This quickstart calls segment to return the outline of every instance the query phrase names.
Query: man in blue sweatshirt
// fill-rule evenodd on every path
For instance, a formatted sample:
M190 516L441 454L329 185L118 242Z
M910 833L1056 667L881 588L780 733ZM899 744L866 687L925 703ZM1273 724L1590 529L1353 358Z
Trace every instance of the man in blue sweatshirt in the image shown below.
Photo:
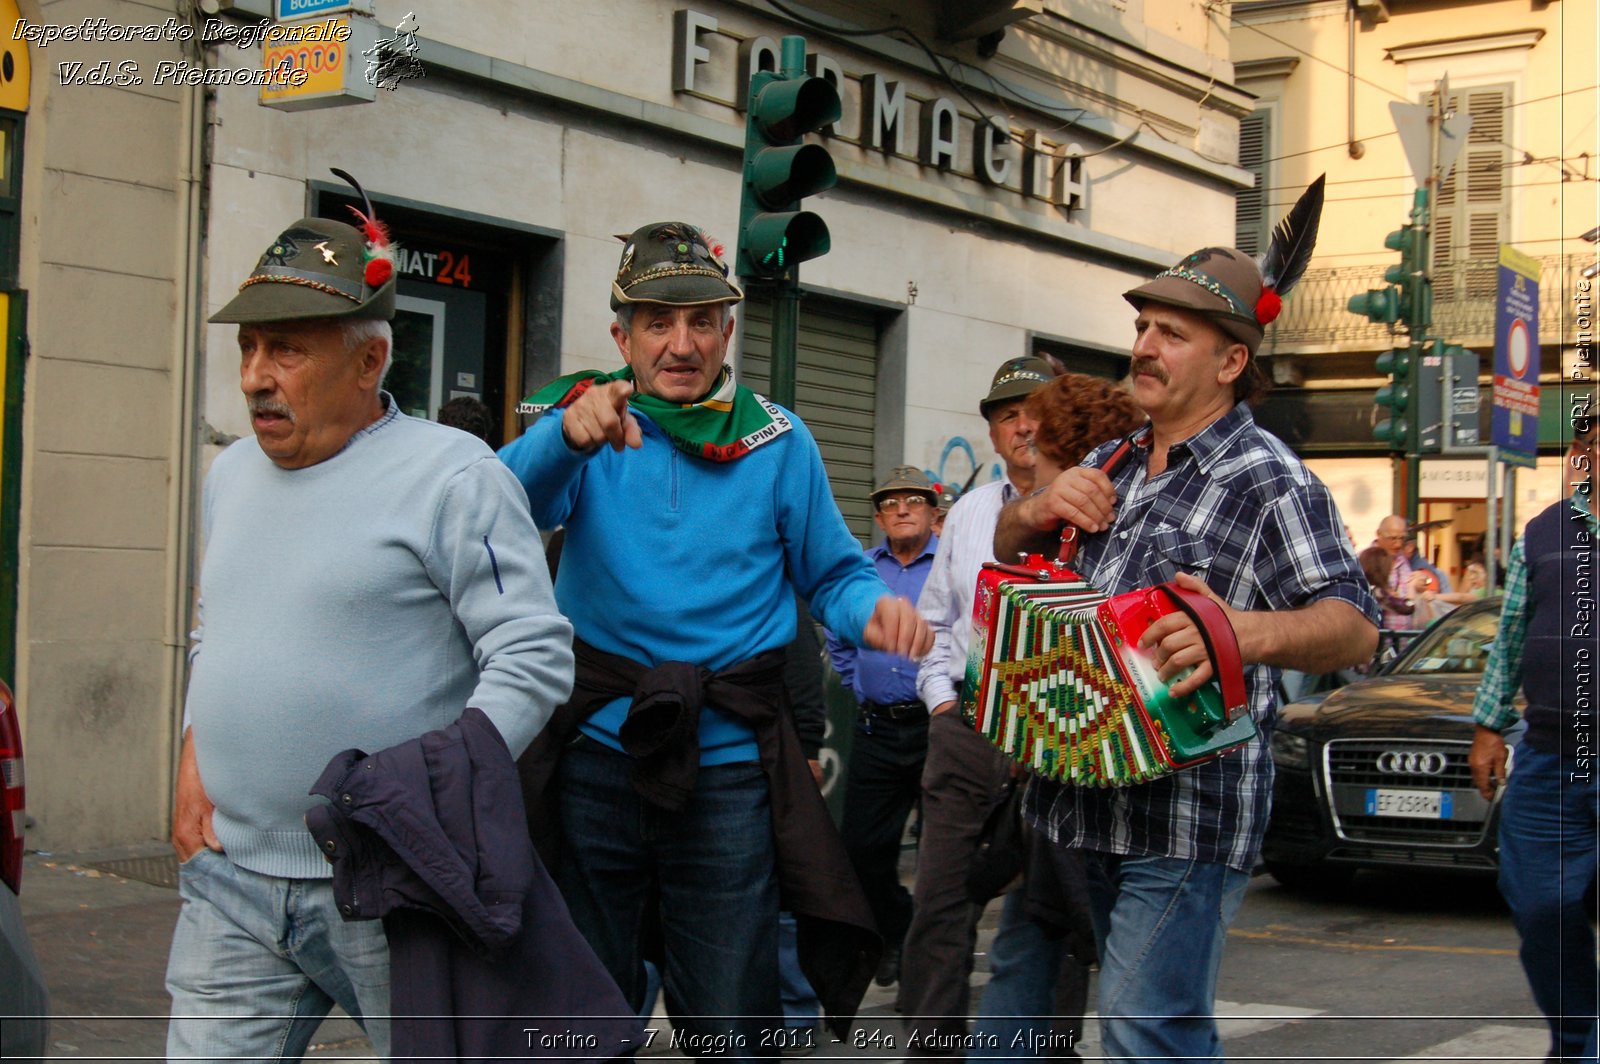
M376 752L448 725L473 706L485 713L514 756L525 748L572 688L571 627L556 609L538 537L521 488L482 441L454 429L405 416L380 385L391 356L394 279L383 230L308 217L288 227L267 250L235 298L210 320L239 324L240 374L254 433L219 454L206 478L203 506L205 552L173 826L183 900L166 974L173 1005L167 1049L172 1059L297 1059L333 1003L363 1023L378 1054L388 1057L389 957L383 927L376 919L347 922L331 888L330 865L303 822L311 788L333 756L352 747Z
M800 924L801 964L834 1022L853 1010L872 975L878 953L870 915L797 744L782 692L783 649L795 638L795 593L830 630L850 643L920 657L932 640L911 602L890 595L836 509L814 438L794 415L737 384L725 362L734 325L730 307L742 298L715 243L694 226L673 222L645 226L628 237L612 288L612 335L626 366L613 374L582 373L558 380L529 399L525 412L550 411L500 454L527 490L537 523L567 528L556 585L557 600L574 623L578 666L574 700L553 722L551 740L567 725L576 740L559 750L554 772L563 851L556 875L575 919L632 1003L643 998L643 942L660 939L665 990L685 1055L771 1056L780 1028L777 946L779 883ZM872 940L827 951L820 932L852 929Z

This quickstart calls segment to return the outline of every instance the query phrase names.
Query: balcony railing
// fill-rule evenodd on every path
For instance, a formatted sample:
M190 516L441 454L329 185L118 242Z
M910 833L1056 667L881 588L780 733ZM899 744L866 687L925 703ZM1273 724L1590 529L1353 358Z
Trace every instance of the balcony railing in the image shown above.
M1267 347L1387 347L1392 341L1387 326L1372 323L1346 309L1349 299L1370 289L1386 286L1383 264L1357 267L1310 269L1286 302L1281 316L1268 333ZM1470 346L1493 345L1498 263L1476 261L1457 264L1433 273L1433 334ZM1595 260L1590 255L1538 256L1541 270L1539 337L1541 344L1576 343L1572 298L1577 292L1581 269Z

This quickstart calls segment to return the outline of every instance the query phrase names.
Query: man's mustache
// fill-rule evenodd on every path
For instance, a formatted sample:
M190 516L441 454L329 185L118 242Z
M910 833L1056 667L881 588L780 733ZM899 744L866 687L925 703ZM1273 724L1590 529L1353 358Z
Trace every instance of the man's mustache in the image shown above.
M260 398L249 398L248 407L252 415L262 413L283 416L293 423L295 419L294 412L287 404L279 400Z
M1136 359L1131 363L1130 376L1146 375L1151 376L1163 384L1169 383L1169 376L1156 360L1150 359Z

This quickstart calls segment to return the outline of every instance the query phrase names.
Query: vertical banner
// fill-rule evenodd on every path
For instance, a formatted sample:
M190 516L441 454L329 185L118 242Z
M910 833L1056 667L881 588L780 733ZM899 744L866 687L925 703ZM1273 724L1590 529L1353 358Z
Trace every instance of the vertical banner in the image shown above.
M1538 436L1540 351L1538 335L1539 262L1507 244L1500 247L1495 329L1495 353L1493 385L1492 440L1504 462L1529 468L1535 466Z

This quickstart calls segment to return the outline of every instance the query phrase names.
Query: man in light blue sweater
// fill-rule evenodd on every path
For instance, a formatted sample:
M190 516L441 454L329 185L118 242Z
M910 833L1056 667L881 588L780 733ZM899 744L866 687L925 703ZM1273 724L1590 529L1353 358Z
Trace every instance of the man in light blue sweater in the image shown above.
M330 866L304 825L309 789L333 756L352 747L376 752L451 724L471 705L488 716L514 756L525 748L572 688L571 627L557 609L524 492L484 443L460 431L407 417L379 386L390 359L394 282L382 228L306 218L283 231L233 300L210 320L239 323L241 381L255 433L219 455L206 480L203 504L205 554L173 828L183 902L166 976L174 1004L167 1051L173 1059L297 1059L333 1003L363 1022L378 1053L388 1055L389 957L381 923L344 921L330 885Z
M782 1038L777 945L779 883L800 924L801 964L834 1022L854 1011L879 954L871 916L799 749L782 693L783 650L796 636L796 592L827 627L847 642L911 656L925 653L932 636L910 601L892 596L848 530L833 500L817 445L798 417L735 383L725 363L739 291L715 244L693 225L660 222L629 236L612 289L612 335L627 366L613 374L582 373L558 380L532 397L526 407L551 411L500 454L525 487L538 523L568 528L555 587L558 601L574 622L577 665L575 697L551 729L575 736L554 767L564 848L557 878L577 923L634 1005L643 1001L642 942L660 936L666 994L686 1055L771 1056Z

